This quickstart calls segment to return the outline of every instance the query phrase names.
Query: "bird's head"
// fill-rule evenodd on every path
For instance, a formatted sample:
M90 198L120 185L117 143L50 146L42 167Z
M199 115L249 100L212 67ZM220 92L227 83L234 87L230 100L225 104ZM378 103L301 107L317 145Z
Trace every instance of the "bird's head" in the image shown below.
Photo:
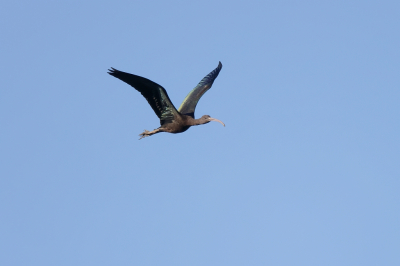
M203 124L210 123L208 122L215 121L221 123L225 128L225 124L221 121L215 118L213 118L208 115L203 115L200 119L200 120L202 123Z

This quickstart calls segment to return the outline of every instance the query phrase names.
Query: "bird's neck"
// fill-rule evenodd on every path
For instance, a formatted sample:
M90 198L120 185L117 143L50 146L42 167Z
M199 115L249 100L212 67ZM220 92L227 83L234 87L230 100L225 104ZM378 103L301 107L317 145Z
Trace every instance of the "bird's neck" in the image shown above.
M193 119L193 126L205 124L207 121L203 120L205 119L200 118L198 119Z

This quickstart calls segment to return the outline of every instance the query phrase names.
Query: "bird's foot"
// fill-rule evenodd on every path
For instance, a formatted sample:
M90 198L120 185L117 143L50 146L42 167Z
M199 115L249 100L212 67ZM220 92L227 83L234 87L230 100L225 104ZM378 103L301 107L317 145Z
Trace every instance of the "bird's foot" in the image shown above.
M159 132L160 132L160 129L156 129L152 131L145 130L143 133L139 134L140 138L139 140L146 137L150 136Z
M144 130L144 132L140 134L139 133L140 139L139 140L146 137L151 136L151 134L148 134L151 132L147 130Z

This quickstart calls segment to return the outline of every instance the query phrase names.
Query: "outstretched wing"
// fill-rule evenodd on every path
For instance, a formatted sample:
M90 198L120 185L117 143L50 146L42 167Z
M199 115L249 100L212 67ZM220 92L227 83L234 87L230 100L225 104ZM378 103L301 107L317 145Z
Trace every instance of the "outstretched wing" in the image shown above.
M156 83L148 79L135 75L124 72L111 68L108 73L109 74L125 82L133 87L143 95L146 99L156 114L160 119L161 125L172 122L174 118L178 113L176 109L169 98L167 92L163 87Z
M218 67L211 72L201 80L197 86L188 94L182 103L178 110L180 113L191 116L194 118L194 112L197 104L199 100L206 91L210 89L214 81L217 77L222 67L221 61L220 63L219 61Z

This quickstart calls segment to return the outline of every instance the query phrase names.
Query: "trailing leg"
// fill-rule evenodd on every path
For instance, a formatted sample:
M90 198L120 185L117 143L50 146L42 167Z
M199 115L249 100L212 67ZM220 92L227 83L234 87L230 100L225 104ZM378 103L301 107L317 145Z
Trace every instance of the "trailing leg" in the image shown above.
M143 133L139 134L140 138L139 140L146 137L150 136L157 133L161 132L163 131L159 128L156 129L152 131L147 131L146 129Z

